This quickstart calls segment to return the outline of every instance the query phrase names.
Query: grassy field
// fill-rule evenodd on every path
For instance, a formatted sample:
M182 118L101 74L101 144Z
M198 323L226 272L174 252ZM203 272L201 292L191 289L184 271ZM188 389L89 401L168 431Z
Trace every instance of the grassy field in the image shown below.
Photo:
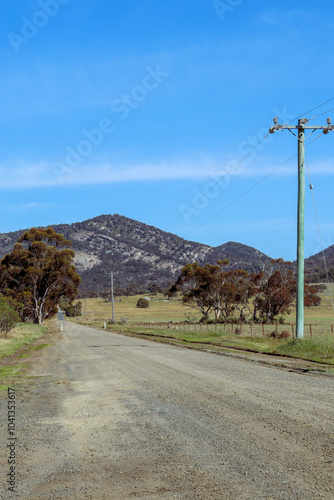
M123 297L116 298L114 305L116 321L125 318L130 323L142 322L146 323L151 322L155 323L171 321L177 323L186 321L197 322L201 319L201 314L194 309L183 305L179 299L166 300L162 295L149 296L150 307L146 309L137 308L136 305L138 298L143 296ZM331 325L334 324L334 313L329 294L325 292L321 294L322 298L322 302L320 307L314 307L305 309L305 335L310 337L311 331L309 325L311 325L312 333L314 335L325 333L331 333ZM112 312L111 303L99 298L87 299L86 308L86 318L89 320L97 320L108 321L112 316ZM293 309L290 315L285 315L285 323L289 324L291 323L295 324L295 313ZM262 335L262 327L256 324L252 329L254 334ZM270 333L273 329L273 325L265 325L265 334ZM283 326L282 328L292 332L292 328ZM243 327L246 333L251 328ZM84 313L84 300L83 303L83 315Z
M185 321L188 317L192 320L197 321L201 318L201 314L189 307L183 306L179 300L168 300L164 299L163 295L152 296L148 296L150 300L150 306L146 309L141 309L136 307L137 300L144 295L139 296L125 297L117 297L114 304L115 312L115 318L118 320L125 317L129 322L144 321L165 322L172 321L176 322ZM98 319L107 320L112 317L112 310L111 303L99 298L87 299L86 312L86 317L93 320ZM82 300L83 306L82 312L84 313L84 300Z

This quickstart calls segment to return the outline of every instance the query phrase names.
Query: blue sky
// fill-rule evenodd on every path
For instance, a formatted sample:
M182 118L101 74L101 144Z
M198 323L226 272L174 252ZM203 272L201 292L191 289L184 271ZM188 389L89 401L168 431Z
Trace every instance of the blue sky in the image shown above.
M0 150L0 233L33 226L78 222L105 213L117 213L169 231L185 238L215 246L230 241L238 241L255 247L273 257L296 258L297 158L277 168L297 152L297 141L288 131L278 132L266 139L242 161L243 157L265 136L275 114L285 123L300 115L314 118L312 124L323 125L334 112L334 99L310 113L305 113L334 97L333 31L334 25L334 8L331 0L316 3L309 0L271 3L247 0L143 0L115 2L108 0L41 0L1 3ZM306 148L324 246L334 244L333 198L334 150L334 132L320 137ZM306 192L306 256L321 251L310 190ZM314 133L307 142L320 135Z

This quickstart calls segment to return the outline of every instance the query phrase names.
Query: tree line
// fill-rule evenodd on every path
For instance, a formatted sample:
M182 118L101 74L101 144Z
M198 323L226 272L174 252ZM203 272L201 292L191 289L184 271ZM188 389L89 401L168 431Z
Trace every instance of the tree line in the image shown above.
M200 266L197 262L187 264L182 270L178 278L169 291L170 294L181 293L183 303L199 311L203 316L203 320L207 320L210 313L214 313L215 321L227 322L236 320L243 322L249 319L255 322L272 322L280 315L289 313L296 296L296 280L292 262L286 262L282 259L272 259L259 273L250 273L242 269L236 270L226 270L229 260L221 260L215 265ZM324 285L313 285L305 284L305 307L320 305L321 300L317 293L324 289Z

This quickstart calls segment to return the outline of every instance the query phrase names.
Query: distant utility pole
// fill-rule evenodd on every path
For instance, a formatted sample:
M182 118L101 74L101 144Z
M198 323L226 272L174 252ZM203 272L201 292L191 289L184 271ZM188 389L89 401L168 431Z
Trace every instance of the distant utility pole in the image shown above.
M327 118L327 126L313 126L307 125L309 119L303 118L298 120L298 125L295 126L279 124L276 116L273 121L274 125L268 130L272 134L278 130L288 129L291 133L297 137L298 141L298 209L297 232L297 286L296 309L296 339L302 339L304 335L304 238L305 190L305 130L309 128L313 132L318 129L323 130L323 133L326 134L334 129L334 125L332 125L331 118ZM298 129L298 136L292 131Z
M109 272L109 273L105 271L105 274L110 275L111 279L111 292L112 310L112 319L114 320L114 302L113 285L113 278L114 274L119 274L117 273Z

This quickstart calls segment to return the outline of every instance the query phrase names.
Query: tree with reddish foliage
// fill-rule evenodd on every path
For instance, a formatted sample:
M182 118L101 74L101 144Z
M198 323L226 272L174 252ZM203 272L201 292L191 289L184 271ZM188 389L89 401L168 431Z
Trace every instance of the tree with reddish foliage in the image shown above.
M238 310L240 322L246 321L246 311L252 312L253 321L271 322L280 314L289 313L296 296L296 280L291 262L285 262L281 258L268 263L261 272L250 274L244 270L232 270L228 271L224 269L228 261L218 261L218 265L207 265L202 267L195 263L186 265L182 270L176 282L171 288L169 293L182 292L182 302L196 309L202 313L204 318L208 318L210 311L214 312L216 320L220 319L227 320ZM320 289L320 285L313 286L305 285L305 306L320 305L320 298L317 294Z
M182 303L194 308L199 311L206 318L208 317L209 313L212 309L212 293L214 293L212 282L217 278L220 269L219 266L214 266L208 265L202 268L197 262L184 266L175 284L170 288L169 293L173 294L178 291L182 291Z
M182 302L198 310L199 310L206 319L211 311L215 314L216 321L222 317L225 319L231 317L235 309L239 309L241 318L244 319L244 311L247 305L253 286L249 278L249 273L243 270L231 271L225 271L224 267L228 265L230 261L224 260L218 261L217 265L207 265L202 267L195 263L186 265L181 271L181 273L176 282L170 289L170 293L174 293L177 291L182 291Z
M243 270L238 270L236 271L232 271L235 290L234 297L235 307L239 312L239 318L241 322L245 321L245 311L248 310L249 312L249 302L255 290L254 285L251 279L251 275L247 271Z
M253 321L263 320L272 322L274 318L280 314L289 313L292 304L296 294L296 281L291 262L286 262L282 259L273 260L259 273L252 275L252 280L254 284L254 292L255 296L253 304Z
M44 320L57 312L57 306L61 298L68 298L71 302L76 295L80 282L80 278L73 265L74 251L67 248L73 244L51 228L43 229L32 228L23 234L15 245L13 251L2 259L0 267L0 273L1 293L22 305L20 314L23 321L29 319L36 323L42 324Z
M320 284L311 285L309 284L305 284L304 287L304 303L305 307L319 306L321 302L321 298L317 295L320 292L325 290L327 286Z

